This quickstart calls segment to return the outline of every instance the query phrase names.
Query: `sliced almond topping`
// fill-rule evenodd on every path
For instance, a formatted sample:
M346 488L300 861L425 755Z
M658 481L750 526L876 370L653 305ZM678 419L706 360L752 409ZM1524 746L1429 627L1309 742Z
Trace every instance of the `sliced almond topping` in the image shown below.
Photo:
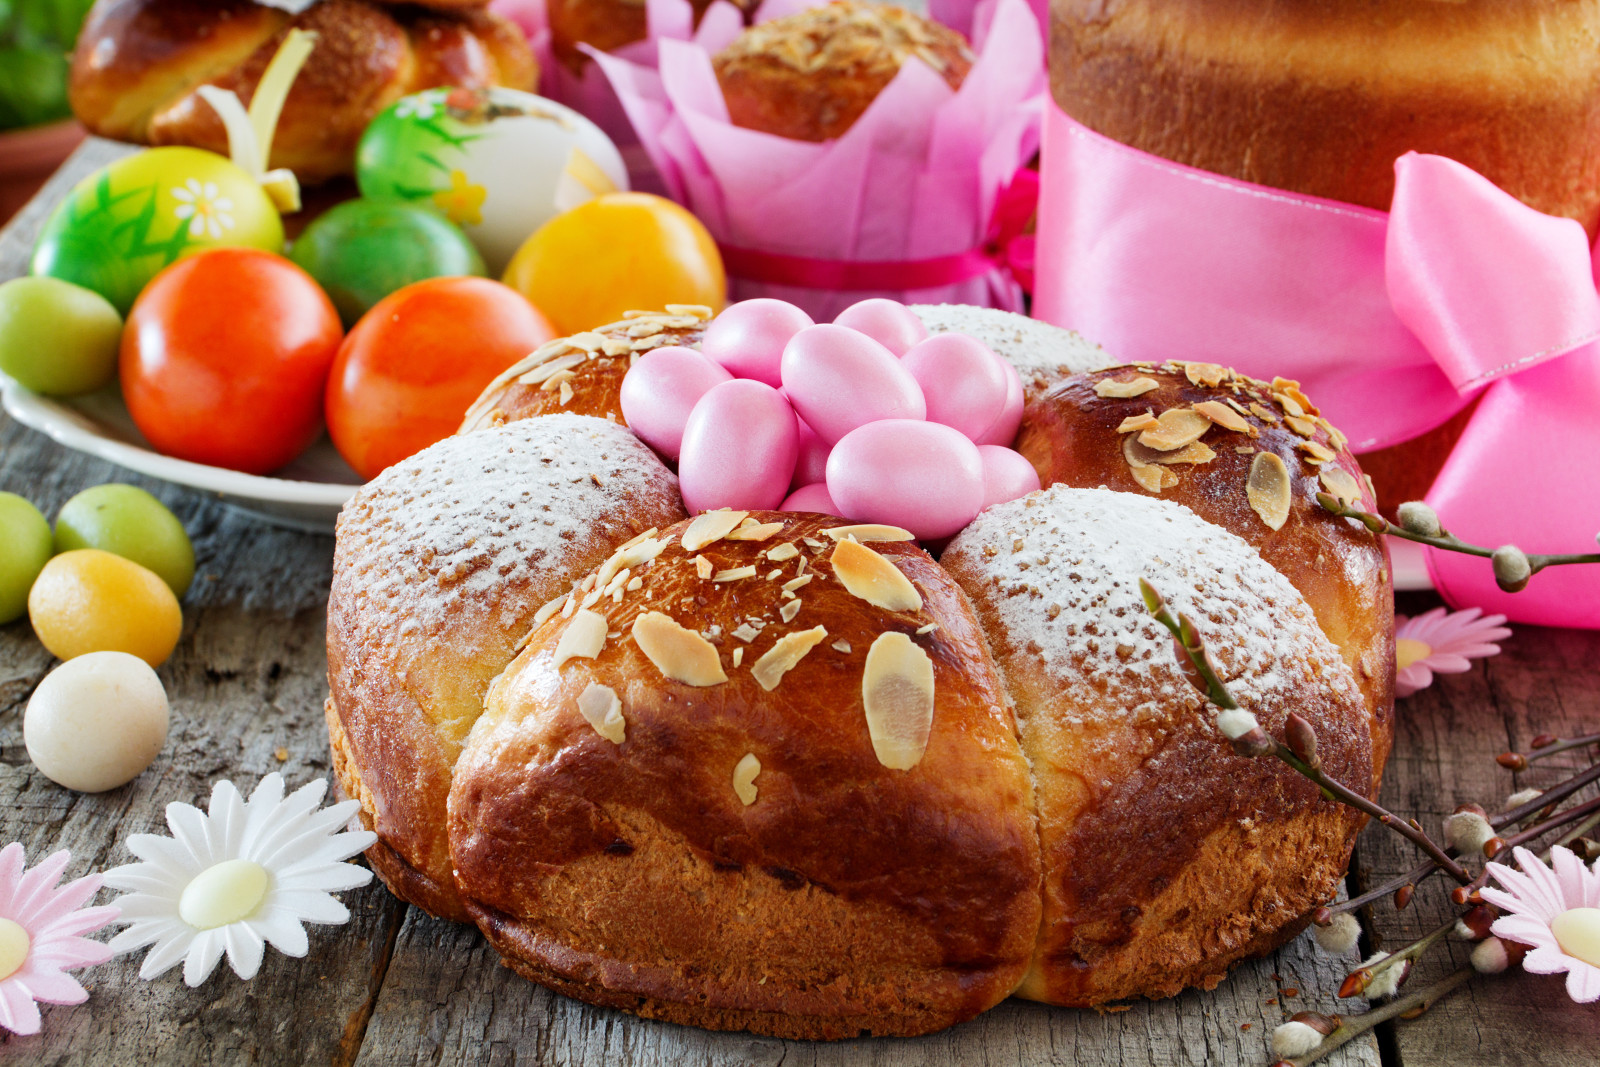
M1269 528L1275 531L1281 529L1288 517L1292 501L1290 474L1282 459L1273 452L1260 452L1253 461L1247 480L1247 498L1252 508Z
M1240 446L1235 446L1234 451L1239 454L1252 454L1257 451L1254 446L1246 445L1238 445Z
M668 616L659 612L645 612L635 620L631 632L634 641L652 663L665 677L693 686L704 687L726 682L728 678L721 667L716 648L701 635L680 625Z
M791 542L785 542L768 551L765 556L770 560L776 562L783 562L793 558L800 554L797 546Z
M1240 414L1243 415L1249 414L1248 410L1235 398L1231 397L1224 397L1224 402ZM1239 387L1237 381L1233 386L1236 391Z
M806 574L807 560L805 557L801 557L797 565L796 577Z
M568 624L557 643L552 669L559 669L569 658L595 658L604 647L608 626L605 616L586 609L578 611Z
M1176 486L1180 481L1177 475L1163 466L1149 465L1132 468L1131 472L1133 477L1142 487L1151 492L1159 494L1162 490Z
M640 576L633 576L626 585L625 589L630 592L636 591L643 587L643 578Z
M917 635L925 635L935 631L939 628L937 623L929 623L915 630Z
M834 573L851 594L887 611L916 611L922 608L922 598L914 586L894 564L878 553L850 540L842 540L835 547L831 557Z
M1190 408L1173 408L1162 412L1158 419L1159 426L1141 432L1137 437L1138 443L1160 451L1170 451L1180 449L1204 435L1212 426L1211 421L1202 414Z
M741 567L721 570L716 572L712 579L715 582L728 582L755 576L757 572L755 566L749 565Z
M1283 392L1272 392L1272 397L1283 409L1289 416L1304 416L1306 412L1303 406L1292 396Z
M569 597L570 593L563 593L542 606L535 615L533 621L533 627L536 628L541 625L561 608L563 604Z
M734 769L732 781L733 789L743 805L747 807L753 804L757 798L758 791L754 781L761 771L760 760L752 753L746 753L739 761Z
M1336 459L1336 453L1319 443L1314 441L1307 440L1297 442L1296 447L1305 452L1315 461L1323 463Z
M595 575L596 584L601 587L607 586L618 572L637 567L658 557L669 544L668 540L655 538L653 529L640 537L625 543L603 563Z
M810 583L813 579L814 575L807 574L791 579L782 586L782 589L787 592L792 592Z
M645 541L654 537L658 531L659 527L653 527L648 530L623 543L618 550L619 552L631 549Z
M1124 399L1136 397L1158 388L1160 384L1156 380L1145 376L1141 376L1125 381L1109 378L1098 381L1094 388L1096 395L1102 398Z
M739 627L732 631L732 635L747 644L759 636L761 631L747 622L741 624Z
M775 580L781 576L783 572L781 568L774 568L766 574L766 580L771 581Z
M1297 434L1303 437L1310 438L1314 436L1317 430L1317 425L1312 419L1297 415L1287 415L1284 421L1286 425Z
M714 313L712 308L704 305L694 304L667 304L664 309L669 315L690 317L698 321L711 318Z
M858 524L827 529L822 532L835 541L850 539L860 542L894 542L914 540L914 535L902 528L883 524ZM807 543L819 548L825 546L807 537Z
M706 556L697 554L692 561L695 565L698 577L702 579L710 579L715 571L715 566Z
M1210 400L1193 405L1194 410L1216 424L1230 431L1248 433L1252 428L1245 418L1238 412L1221 402Z
M1270 387L1276 399L1283 404L1285 396L1301 410L1291 414L1318 415L1318 409L1303 392L1298 381L1275 377ZM1289 404L1285 404L1286 410Z
M846 640L841 639L832 643L831 647L835 650L843 654L849 654L852 650L851 644Z
M1280 421L1279 416L1270 409L1257 402L1252 401L1249 406L1251 412L1265 421L1275 424Z
M1319 480L1326 490L1347 506L1359 506L1362 502L1362 485L1345 468L1338 466L1323 467L1319 473Z
M1343 449L1348 443L1348 438L1338 428L1334 426L1324 417L1318 416L1318 422L1328 433L1332 446L1336 449Z
M680 542L685 552L697 552L706 546L724 538L747 516L749 512L722 510L705 513L693 519L680 536Z
M577 699L578 710L583 717L601 736L618 745L625 741L625 721L620 700L614 691L608 686L591 682Z
M766 540L783 529L784 522L775 522L762 524L753 523L735 528L726 535L726 539L730 541L762 541Z
M554 391L572 380L577 376L572 369L564 369L548 375L540 386L540 391L549 392Z
M802 660L816 644L820 643L827 635L826 627L820 625L809 630L792 632L782 637L753 664L751 674L763 689L770 692L778 686L784 675Z
M1190 362L1185 365L1185 372L1188 379L1192 384L1209 387L1219 386L1231 376L1231 370L1214 363Z
M875 753L883 766L906 771L920 762L927 746L934 709L935 686L932 660L904 633L888 632L877 637L867 654L862 684L863 703L869 732Z
M564 406L572 400L575 394L573 389L569 382L562 382L560 386L559 405Z
M1158 426L1159 422L1153 412L1147 411L1141 414L1127 417L1117 426L1117 432L1120 434L1140 431Z
M578 353L545 362L524 374L518 380L519 384L530 385L541 385L557 375L565 374L569 377L561 380L570 380L572 368L579 366L587 360L586 354Z
M587 352L597 352L603 349L605 339L601 334L591 331L586 331L567 337L567 343L573 347L581 349Z
M798 613L803 603L800 599L796 598L785 603L780 607L779 614L783 622L787 623L792 622Z
M735 646L732 652L732 664L736 669L741 665L743 656L745 649L743 646Z
M1216 457L1216 452L1203 442L1195 441L1176 451L1157 453L1157 463L1165 465L1190 464L1202 464L1212 462Z

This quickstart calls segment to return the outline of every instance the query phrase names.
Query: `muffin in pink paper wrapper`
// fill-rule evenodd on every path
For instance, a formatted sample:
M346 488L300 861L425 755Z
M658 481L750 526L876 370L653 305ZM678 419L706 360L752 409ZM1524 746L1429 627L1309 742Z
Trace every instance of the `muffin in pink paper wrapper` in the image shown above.
M590 52L607 75L670 195L694 211L718 241L728 270L731 300L772 297L795 303L821 322L866 297L883 296L909 303L964 303L1018 311L1023 295L1014 268L1029 266L1018 237L1031 212L1032 183L1017 174L1037 149L1045 87L1042 34L1025 0L1001 0L983 45L958 91L923 61L910 58L842 137L820 142L794 140L733 125L705 42L661 40L657 70L619 56Z

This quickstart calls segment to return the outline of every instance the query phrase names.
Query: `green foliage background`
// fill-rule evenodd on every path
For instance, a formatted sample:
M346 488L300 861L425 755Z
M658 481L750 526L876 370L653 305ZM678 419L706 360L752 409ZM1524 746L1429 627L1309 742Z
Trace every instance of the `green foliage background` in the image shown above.
M70 115L66 92L69 57L86 14L94 0L0 0L0 129L37 125Z

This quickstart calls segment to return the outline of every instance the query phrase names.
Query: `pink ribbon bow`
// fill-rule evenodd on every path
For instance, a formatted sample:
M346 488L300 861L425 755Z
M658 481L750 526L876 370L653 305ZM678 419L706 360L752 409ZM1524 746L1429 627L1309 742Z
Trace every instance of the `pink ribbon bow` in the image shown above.
M1397 188L1389 214L1239 182L1162 160L1092 133L1052 106L1046 119L1036 315L1078 330L1124 360L1183 358L1221 362L1258 377L1293 377L1362 451L1397 443L1439 425L1481 393L1481 402L1428 497L1446 527L1465 540L1544 553L1591 551L1600 521L1600 304L1589 242L1580 224L1529 209L1468 168L1443 157L1411 154L1396 162ZM1452 605L1475 605L1530 623L1600 628L1600 565L1543 573L1518 595L1499 591L1487 561L1428 550L1428 566L1435 585Z

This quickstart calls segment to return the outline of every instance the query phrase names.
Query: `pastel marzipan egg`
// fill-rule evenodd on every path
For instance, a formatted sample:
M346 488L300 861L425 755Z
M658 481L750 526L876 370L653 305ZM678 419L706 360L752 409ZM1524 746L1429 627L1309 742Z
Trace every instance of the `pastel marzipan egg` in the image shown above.
M733 304L716 317L707 328L701 344L701 351L737 377L754 379L774 387L781 385L781 360L785 347L793 335L815 323L805 311L784 301L767 298L756 298Z
M933 540L951 536L967 525L984 505L984 470L978 447L952 427L926 421L888 419L867 424L849 433L835 445L827 465L827 489L844 516L853 521L897 525L912 532L918 539Z
M171 146L149 149L116 161L80 181L48 219L35 246L30 272L68 281L101 294L124 316L147 283L166 266L199 249L215 246L248 246L279 254L284 246L282 219L266 193L248 173L223 156L195 148Z
M999 445L1010 447L1016 439L1023 413L1025 401L1023 386L1019 373L1009 361L997 355L997 359L1007 377L1007 389L1004 405L994 424L976 440L979 445Z
M862 333L836 324L814 325L797 333L785 348L782 360L782 385L797 413L823 441L831 445L859 426L883 419L924 419L927 406L915 378L886 347Z
M910 349L927 338L930 333L919 317L905 305L887 298L870 298L852 305L835 318L834 323L865 333L885 346L897 357L905 355Z
M502 88L475 90L433 89L402 98L374 119L363 135L357 151L356 177L364 197L397 197L430 202L467 233L493 273L499 275L523 241L557 214L604 193L628 189L626 170L616 146L594 123L569 108L530 93Z
M140 658L123 652L107 651L84 654L59 666L41 682L30 699L24 717L24 740L30 758L44 775L61 786L81 792L101 792L126 784L147 768L161 751L168 731L170 711L166 693L154 670Z
M928 420L951 426L975 442L994 426L1005 409L1009 382L1001 361L987 346L975 338L959 333L941 333L933 336L915 346L902 357L901 363L917 381L926 401Z
M815 483L803 486L792 493L783 501L777 510L787 512L807 512L827 514L842 518L843 514L833 502L825 484Z
M726 507L745 510L774 510L787 495L798 451L798 432L794 411L777 389L749 379L734 379L712 387L696 403L683 432L679 466L679 484L686 507L691 514Z
M979 445L979 452L983 467L984 492L983 507L1020 498L1041 488L1039 475L1031 463L1019 453L1009 447L994 445Z
M791 487L795 489L825 481L827 459L832 447L820 438L804 421L799 420L799 450Z
M684 431L692 410L704 394L715 386L733 378L728 371L699 352L680 346L665 346L648 352L627 372L620 389L620 402L624 419L638 437L668 459L675 460L679 457Z

